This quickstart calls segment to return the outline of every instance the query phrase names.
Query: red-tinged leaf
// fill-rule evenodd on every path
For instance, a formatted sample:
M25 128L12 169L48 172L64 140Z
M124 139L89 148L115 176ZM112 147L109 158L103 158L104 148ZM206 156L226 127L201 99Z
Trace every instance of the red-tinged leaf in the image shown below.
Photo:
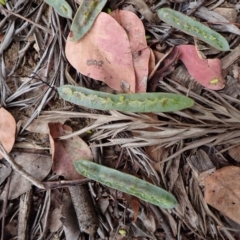
M85 75L104 82L112 88L118 91L130 92L134 93L136 88L135 83L135 76L130 45L127 34L121 26L108 14L101 12L97 18L89 32L80 40L77 42L72 42L68 36L65 50L67 59L76 70Z
M7 152L10 152L14 144L15 140L16 124L15 120L11 114L8 111L1 107L0 110L0 140L4 147ZM0 153L0 159L4 158L3 157Z
M206 202L213 207L217 209L231 219L239 224L240 224L240 210L239 206L240 202L240 168L233 166L227 166L216 171L205 179L205 190L204 197Z
M134 69L135 73L136 81L136 92L146 92L146 87L148 74L149 70L148 71L148 66L150 55L150 50L147 44L145 34L145 29L142 22L137 15L129 11L121 10L116 10L111 13L111 15L123 28L126 32L129 40L132 53Z
M53 161L53 171L58 174L64 176L65 178L70 180L83 178L75 169L73 164L76 160L83 159L88 160L92 160L92 155L91 151L86 143L80 138L78 136L72 137L66 140L58 140L57 138L64 135L68 134L72 132L72 130L69 126L63 125L60 123L49 123L49 131L50 143Z
M179 59L183 62L187 69L189 73L195 80L208 89L217 90L223 89L225 86L225 81L222 75L222 70L221 63L220 59L201 59L198 54L196 49L195 46L191 45L180 45L182 46L177 46L178 51L180 52Z

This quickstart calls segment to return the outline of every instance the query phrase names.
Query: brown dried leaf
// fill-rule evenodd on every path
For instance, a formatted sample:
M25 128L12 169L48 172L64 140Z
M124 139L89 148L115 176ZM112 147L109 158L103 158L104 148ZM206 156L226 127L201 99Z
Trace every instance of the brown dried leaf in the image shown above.
M50 171L52 166L51 157L49 156L30 153L25 153L18 152L14 153L14 161L19 165L27 172L35 178L40 181L46 177ZM29 181L19 173L18 173L14 171L11 176L11 179L9 192L8 199L12 200L18 197L22 194L30 190L32 186L31 182ZM5 188L3 192L1 195L1 199L3 199L5 194L6 194L6 190Z
M63 176L67 179L79 179L83 178L75 169L73 164L75 160L83 159L86 160L92 160L92 155L91 151L86 143L82 139L77 136L72 137L66 140L58 140L57 137L63 136L67 134L72 133L72 129L69 126L63 125L60 123L49 123L49 135L53 161L53 171L58 174Z
M210 205L218 210L234 221L240 224L240 210L239 206L240 202L240 168L233 166L227 166L216 171L210 176L205 179L205 190L204 197L206 202Z
M145 2L144 0L128 0L124 2L127 2L125 3L133 4L137 9L144 17L147 21L152 22L159 23L160 21L160 20L157 15L154 15L151 11L148 6Z

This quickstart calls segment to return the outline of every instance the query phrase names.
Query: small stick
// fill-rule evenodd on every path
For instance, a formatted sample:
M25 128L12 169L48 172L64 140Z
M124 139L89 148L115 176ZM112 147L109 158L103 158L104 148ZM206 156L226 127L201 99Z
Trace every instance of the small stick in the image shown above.
M45 189L45 186L39 181L32 176L27 172L20 166L16 163L15 163L13 159L6 151L0 140L0 152L2 156L6 159L11 166L13 170L17 172L23 176L25 178L31 182L32 184L41 189Z
M90 181L92 180L85 178L83 179L71 180L67 180L51 181L46 181L41 183L44 185L44 186L46 190L49 189L54 189L68 187L77 185L81 185L85 184Z
M52 31L50 29L43 26L27 18L25 18L25 17L13 12L6 9L0 4L0 10L4 11L5 12L15 16L24 20L30 23L43 30L44 31L45 31L50 34L52 34Z
M86 233L92 236L96 233L97 230L99 225L99 221L95 210L95 207L90 197L89 190L88 192L87 186L83 186L77 185L76 186L72 186L68 187L68 189L70 193L72 201L78 221L79 227L81 231Z

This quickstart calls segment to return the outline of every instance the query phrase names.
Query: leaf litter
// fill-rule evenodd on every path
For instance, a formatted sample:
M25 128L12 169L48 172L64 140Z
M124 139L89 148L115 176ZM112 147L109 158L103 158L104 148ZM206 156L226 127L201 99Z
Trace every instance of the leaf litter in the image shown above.
M30 19L18 18L11 24L9 11L1 22L7 26L3 29L7 40L2 46L2 54L0 60L1 68L1 105L11 112L17 123L17 130L16 145L24 141L34 142L44 147L44 138L38 136L29 128L26 132L26 128L37 116L39 121L46 121L42 128L46 129L47 122L59 118L70 119L70 125L74 127L74 132L59 138L69 142L70 137L81 135L97 154L93 160L105 165L112 161L111 167L124 169L145 178L170 191L177 197L180 203L178 208L168 212L145 205L140 204L140 209L146 216L132 211L131 207L123 200L128 198L96 183L88 185L90 190L91 198L96 203L95 207L102 203L98 199L108 198L108 203L103 206L104 212L101 216L105 224L98 223L98 237L105 238L117 235L119 229L127 232L127 237L146 237L146 233L154 239L160 236L164 239L168 237L189 237L189 233L198 238L213 238L217 235L219 239L236 239L238 234L230 229L238 230L237 225L232 225L224 219L222 213L237 221L217 206L218 211L209 207L203 197L203 190L198 181L192 175L193 168L185 161L187 157L195 155L196 150L203 149L209 157L218 170L236 163L234 159L229 160L230 150L239 145L239 99L233 96L238 96L232 87L233 94L227 94L228 80L225 88L217 92L198 85L193 85L193 79L186 83L180 74L175 75L173 70L177 67L183 68L182 63L173 56L167 56L168 66L163 74L159 70L155 87L159 91L179 93L189 96L195 100L195 105L190 109L173 113L156 113L158 119L154 120L145 114L133 113L122 113L114 111L105 112L95 111L74 107L69 108L67 103L56 101L55 92L51 87L66 84L65 71L70 73L74 84L81 84L89 88L98 89L105 84L94 80L89 76L74 72L72 67L68 67L64 57L64 42L67 37L71 21L58 16L54 9L48 11L45 4L36 7L34 1L16 4L12 12L20 12L22 16ZM157 24L152 19L153 13L152 9L157 9L159 5L154 6L152 1L129 1L137 10L137 14L142 20L147 35L151 35L151 39L147 39L147 46L155 50L156 36L159 42L164 39L169 49L184 39L184 45L189 44L188 49L193 43L193 39L180 31L173 33L167 31L171 28L162 22ZM36 215L41 217L44 231L39 227L37 219L33 225L30 239L35 239L39 232L43 239L47 234L47 219L55 214L50 211L59 207L52 200L57 200L55 195L51 195L54 190L40 191L33 187L34 200L25 193L22 196L34 203ZM225 33L226 29L221 33L227 39L235 51L217 55L212 49L207 50L207 59L219 58L222 62L223 76L234 77L229 70L233 63L238 64L239 54L235 30L226 30L234 33L230 37ZM69 217L64 224L64 233L70 238L79 234L80 226L73 226ZM147 221L153 213L158 229L149 229ZM154 154L157 150L165 156L159 159L153 154L147 154L143 147L154 147L150 151ZM61 186L58 175L50 175L45 181L56 181ZM14 211L9 211L7 215L6 230L10 227L8 218L16 216ZM123 85L118 91L128 91L129 86L124 78ZM19 115L25 114L29 120L21 125ZM65 200L70 199L69 188L63 189ZM18 53L18 57L9 58L9 50ZM211 11L214 5L202 4ZM31 47L33 43L38 44L38 51ZM7 164L2 159L1 168L6 168ZM33 39L27 44L27 39L32 33ZM30 9L38 14L28 15ZM20 33L22 34L17 43L15 38ZM63 196L58 198L64 206ZM74 13L77 5L71 4ZM25 81L21 81L23 76L29 76ZM46 152L46 148L40 148L33 153L40 150ZM65 208L64 216L71 208ZM119 1L118 9L124 5ZM197 20L203 22L203 18L199 16ZM167 50L163 49L161 54L165 55ZM24 112L18 112L24 106ZM79 127L80 122L84 122L83 126ZM196 61L196 57L192 58L192 62ZM135 82L134 92L138 83ZM161 63L157 71L162 68ZM19 125L23 127L19 132ZM31 95L36 90L36 95ZM214 186L212 181L209 185ZM56 219L60 218L58 213ZM178 220L182 222L181 227ZM134 223L133 218L137 219ZM228 24L224 26L233 26ZM64 20L65 24L61 25Z

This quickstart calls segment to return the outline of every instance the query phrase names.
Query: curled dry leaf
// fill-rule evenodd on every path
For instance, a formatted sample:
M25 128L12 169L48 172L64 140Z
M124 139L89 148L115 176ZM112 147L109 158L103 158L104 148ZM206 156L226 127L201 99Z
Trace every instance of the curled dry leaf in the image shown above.
M145 34L145 30L142 22L137 16L137 15L129 11L120 10L116 10L111 13L111 15L123 28L126 32L129 40L132 53L133 63L135 74L136 88L136 92L146 92L146 88L148 73L149 72L148 65L150 57L150 50L147 44Z
M72 130L69 126L63 125L60 123L49 123L49 133L50 143L53 161L53 171L58 174L64 176L65 178L70 180L75 179L79 179L83 178L75 169L73 164L75 160L84 159L91 160L93 159L91 151L86 143L82 139L77 136L70 138L66 140L57 140L58 137L68 134L72 132Z
M239 206L240 202L240 168L233 166L228 166L218 170L213 174L209 176L205 179L205 190L204 197L206 202L210 205L218 210L234 221L240 224L240 210Z
M89 32L83 38L76 42L72 42L68 36L65 50L67 59L75 69L85 75L98 80L103 81L112 88L118 91L135 92L135 76L130 45L127 34L121 26L108 14L101 12L97 18Z
M8 153L10 152L13 146L15 141L16 125L15 119L13 117L8 111L1 107L0 110L0 140ZM3 157L0 153L0 159L4 158Z
M182 46L177 46L177 48L180 54L179 55L179 59L183 62L187 69L190 75L198 82L203 86L209 89L215 90L219 90L224 88L226 83L222 75L222 67L220 59L201 59L198 54L196 49L195 46L191 45L180 45Z

